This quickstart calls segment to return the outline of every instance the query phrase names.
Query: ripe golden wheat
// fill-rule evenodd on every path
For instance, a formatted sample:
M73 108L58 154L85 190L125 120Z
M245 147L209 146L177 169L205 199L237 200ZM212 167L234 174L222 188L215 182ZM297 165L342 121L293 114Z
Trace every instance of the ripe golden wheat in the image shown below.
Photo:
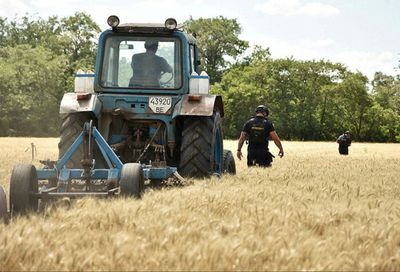
M276 158L272 168L247 168L244 161L236 160L238 175L202 180L189 180L184 187L169 187L158 190L148 189L141 200L116 198L107 200L93 199L83 199L72 202L70 207L61 206L26 217L14 218L9 225L0 224L0 270L304 270L400 270L400 144L382 144L354 143L350 148L350 156L344 158L338 154L336 143L298 142L283 142L286 153L284 159ZM8 184L12 166L18 163L31 161L30 143L34 142L37 149L34 165L40 159L57 157L57 139L0 138L0 181L8 193ZM236 141L225 141L227 149L236 150ZM272 146L273 153L277 153L276 147Z

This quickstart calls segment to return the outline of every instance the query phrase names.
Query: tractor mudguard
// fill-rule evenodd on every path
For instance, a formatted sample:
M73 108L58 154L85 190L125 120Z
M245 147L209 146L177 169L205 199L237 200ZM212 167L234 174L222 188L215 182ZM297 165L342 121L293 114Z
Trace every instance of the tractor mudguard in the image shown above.
M77 112L93 112L97 116L100 112L102 106L101 101L97 98L97 94L91 93L66 93L63 97L60 106L60 114L65 114Z
M179 116L212 116L215 108L219 110L221 116L224 116L224 110L223 106L222 97L218 95L208 95L210 94L204 95L198 94L194 95L190 94L182 95L182 99L175 105L173 114L172 118L175 118Z

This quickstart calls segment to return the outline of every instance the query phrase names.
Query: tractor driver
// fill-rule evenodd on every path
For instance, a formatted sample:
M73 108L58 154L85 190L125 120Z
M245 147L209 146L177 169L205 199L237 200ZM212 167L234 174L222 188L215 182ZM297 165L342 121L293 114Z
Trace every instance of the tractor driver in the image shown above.
M269 152L268 145L268 141L270 137L279 149L279 156L283 157L284 153L282 145L278 135L275 130L273 123L268 120L267 117L269 113L268 109L264 105L260 105L255 109L256 116L252 118L246 122L240 136L238 144L237 156L240 161L242 157L241 149L245 141L248 140L248 148L247 163L248 167L258 165L258 166L267 167L271 166L273 159L273 155Z
M156 54L158 47L158 41L149 39L145 42L144 46L146 50L146 53L133 54L132 59L131 66L133 70L133 75L130 80L129 87L151 87L160 88L160 80L161 76L165 73L172 73L172 68L164 58L157 55Z

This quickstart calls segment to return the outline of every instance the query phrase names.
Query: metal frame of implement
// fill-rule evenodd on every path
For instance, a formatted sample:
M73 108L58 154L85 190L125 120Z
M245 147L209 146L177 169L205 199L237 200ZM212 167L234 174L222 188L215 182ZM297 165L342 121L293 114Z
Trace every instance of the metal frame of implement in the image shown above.
M105 140L95 126L91 123L85 123L83 130L66 152L56 163L52 165L48 163L46 167L42 169L36 169L38 180L56 180L58 185L40 191L35 195L40 198L55 197L69 197L92 196L107 196L114 195L118 193L119 186L106 191L94 192L89 190L90 182L94 180L107 180L107 182L115 182L117 185L120 177L123 164L119 158ZM142 164L144 179L158 179L156 180L166 179L174 175L179 179L184 180L177 172L177 168L168 166L164 167L156 167ZM72 156L83 143L84 156L82 163L83 169L70 169L66 168L66 164ZM94 142L97 144L103 157L109 168L110 169L94 169L95 161L92 159ZM86 181L87 191L68 192L67 188L71 180L79 180Z

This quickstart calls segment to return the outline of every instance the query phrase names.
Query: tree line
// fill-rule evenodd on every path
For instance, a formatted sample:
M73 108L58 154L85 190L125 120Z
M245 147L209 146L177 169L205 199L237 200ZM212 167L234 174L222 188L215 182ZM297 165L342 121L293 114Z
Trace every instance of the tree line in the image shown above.
M60 121L59 112L59 104L64 93L73 90L74 73L80 68L88 68L93 69L96 50L96 39L100 29L90 16L84 13L78 13L69 17L60 18L56 16L50 17L46 20L28 15L10 20L6 18L0 18L0 136L58 136Z
M400 142L400 78L377 72L371 82L360 72L351 72L345 65L324 60L302 61L291 58L279 59L273 58L268 49L256 45L249 56L244 56L249 50L249 42L239 39L242 29L237 20L221 17L190 19L183 23L187 31L196 35L201 50L202 68L211 76L212 92L222 94L225 106L224 135L228 138L237 138L246 119L253 115L255 107L259 104L266 104L270 111L270 118L274 123L279 134L284 140L333 140L345 130L350 130L354 138L359 141ZM93 69L96 51L96 40L101 28L86 13L77 13L72 16L63 18L51 17L45 20L28 15L11 20L0 17L0 136L58 136L60 120L58 112L60 101L64 93L73 90L74 73L79 69Z

